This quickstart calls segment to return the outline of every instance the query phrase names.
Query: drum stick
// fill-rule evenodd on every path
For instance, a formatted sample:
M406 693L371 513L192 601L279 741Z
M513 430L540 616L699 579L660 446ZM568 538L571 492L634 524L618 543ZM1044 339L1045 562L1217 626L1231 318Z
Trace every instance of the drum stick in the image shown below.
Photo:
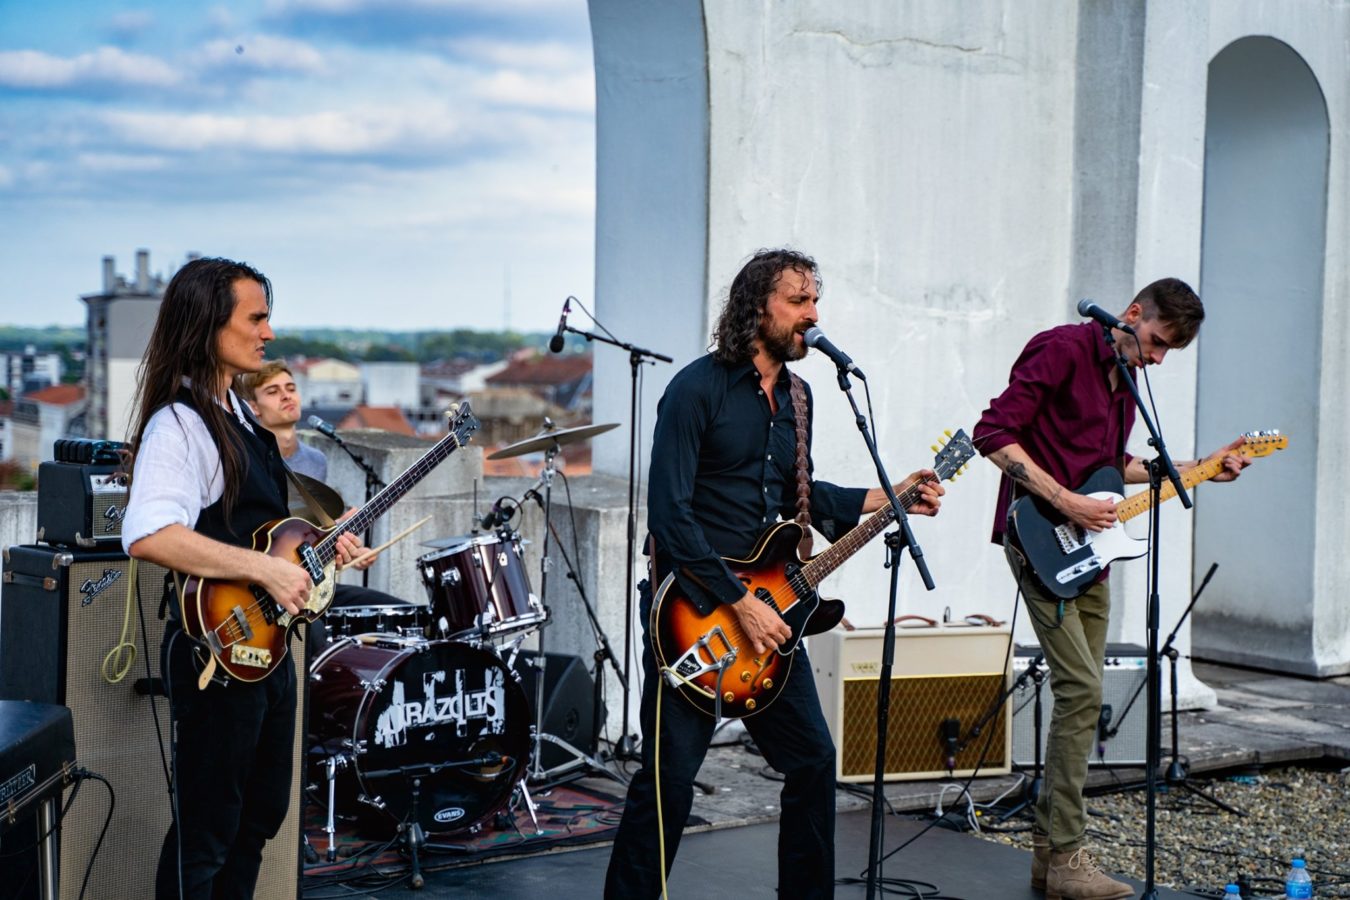
M377 555L404 538L424 525L434 517L427 516L406 529L385 543L376 548L368 550L353 559L348 566L360 560Z

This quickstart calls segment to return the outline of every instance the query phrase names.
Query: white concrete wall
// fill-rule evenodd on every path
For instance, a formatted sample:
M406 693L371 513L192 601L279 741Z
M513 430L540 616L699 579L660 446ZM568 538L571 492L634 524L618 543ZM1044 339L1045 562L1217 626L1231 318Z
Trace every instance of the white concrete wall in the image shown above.
M1073 304L1083 295L1122 310L1138 286L1170 274L1197 283L1199 274L1207 65L1217 50L1246 33L1277 34L1306 58L1327 91L1333 121L1326 297L1345 297L1346 164L1336 150L1347 121L1345 46L1350 10L1330 3L1158 3L1123 9L1047 2L758 3L706 0L707 108L699 108L698 78L683 55L678 77L660 78L647 44L678 10L689 27L689 4L627 4L620 28L614 0L592 0L598 102L597 313L619 335L660 333L679 367L701 352L727 286L746 255L761 247L788 244L813 254L823 267L822 325L871 375L880 444L893 477L926 463L930 440L944 427L970 426L1006 382L1008 368L1028 336L1045 327L1074 319ZM916 526L939 589L925 594L906 561L899 612L1011 615L1013 591L999 550L988 542L998 472L980 462L950 489L943 515ZM814 356L796 367L817 389L817 472L841 483L870 483L872 471L830 367ZM1151 377L1168 447L1180 459L1211 448L1195 448L1196 353L1183 350ZM1161 621L1166 632L1190 600L1192 520L1175 502L1165 510ZM887 582L880 545L866 549L825 587L850 603L850 617L863 624L882 620ZM706 115L708 172L666 170L660 192L644 191L632 174L656 163L671 133L696 134ZM1144 564L1118 566L1112 639L1143 642ZM691 272L701 265L686 202L706 193L706 285L695 310L687 282L671 286L658 277L678 260ZM1345 385L1344 305L1327 301L1323 333L1323 395ZM627 366L597 351L597 420L626 416ZM1322 408L1321 484L1344 484L1346 412ZM1318 553L1317 609L1344 594L1343 554ZM1327 546L1344 546L1344 503L1325 503L1317 518ZM654 402L675 367L650 370L641 435L649 441ZM616 431L595 464L614 475L626 470ZM1323 646L1344 638L1345 627L1335 613L1317 620ZM1186 671L1181 692L1189 703L1213 699ZM645 283L659 295L639 305L633 291ZM634 109L659 89L666 106ZM663 269L649 267L653 244L662 251ZM1255 482L1212 490L1258 491ZM1146 452L1141 426L1131 448Z
M416 362L365 362L360 367L364 390L364 404L372 406L394 406L402 408L413 408L419 404L419 368Z

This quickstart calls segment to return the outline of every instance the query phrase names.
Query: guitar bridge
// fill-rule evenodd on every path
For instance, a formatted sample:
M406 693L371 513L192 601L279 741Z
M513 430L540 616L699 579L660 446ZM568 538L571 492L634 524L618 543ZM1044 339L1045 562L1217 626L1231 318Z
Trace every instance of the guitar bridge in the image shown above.
M672 687L678 688L686 686L692 679L709 672L724 670L734 662L738 654L736 647L732 645L719 625L714 627L700 638L668 667L665 676ZM714 649L714 642L720 644L721 650Z
M1087 541L1087 535L1085 529L1072 522L1066 522L1053 529L1056 539L1063 553L1068 555L1083 547Z

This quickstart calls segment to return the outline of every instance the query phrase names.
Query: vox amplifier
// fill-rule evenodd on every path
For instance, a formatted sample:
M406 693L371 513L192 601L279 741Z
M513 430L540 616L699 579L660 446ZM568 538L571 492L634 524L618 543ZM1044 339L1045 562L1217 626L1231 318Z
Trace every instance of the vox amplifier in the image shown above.
M967 777L978 767L980 774L1005 774L1010 771L1011 734L1006 703L983 727L980 736L969 740L970 729L985 719L1011 681L1006 666L1010 636L1007 627L947 626L897 630L890 693L884 780L892 781L946 777L950 770L953 777ZM884 629L860 629L850 632L837 629L808 639L809 652L824 713L837 749L837 779L846 782L871 782L875 773L877 708Z

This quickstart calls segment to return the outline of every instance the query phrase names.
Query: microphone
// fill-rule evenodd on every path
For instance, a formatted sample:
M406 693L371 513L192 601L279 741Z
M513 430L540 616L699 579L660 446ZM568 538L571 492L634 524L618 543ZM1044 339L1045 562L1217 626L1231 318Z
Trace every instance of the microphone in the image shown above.
M558 353L562 352L565 342L564 336L567 318L570 313L570 302L572 298L569 296L564 302L558 325L554 335L549 342L549 350L554 353Z
M819 350L836 364L840 369L851 373L861 380L867 380L863 372L854 365L850 357L830 342L821 329L817 326L812 326L803 335L804 343L808 346Z
M1110 728L1113 716L1113 708L1111 704L1103 704L1100 711L1097 729L1097 753L1099 758L1104 758L1106 750L1106 742L1112 735Z
M489 531L499 526L508 523L514 512L510 510L503 510L502 505L502 498L499 498L493 505L488 513L481 518L481 527L485 530Z
M331 439L340 443L342 442L334 426L316 415L310 415L306 422L313 428Z
M1077 310L1080 316L1093 319L1104 326L1120 330L1131 335L1137 334L1134 329L1120 320L1119 318L1103 309L1088 299L1082 299L1077 305Z
M955 769L960 733L960 720L953 718L947 718L942 721L940 727L940 736L945 752L945 766L950 774Z

